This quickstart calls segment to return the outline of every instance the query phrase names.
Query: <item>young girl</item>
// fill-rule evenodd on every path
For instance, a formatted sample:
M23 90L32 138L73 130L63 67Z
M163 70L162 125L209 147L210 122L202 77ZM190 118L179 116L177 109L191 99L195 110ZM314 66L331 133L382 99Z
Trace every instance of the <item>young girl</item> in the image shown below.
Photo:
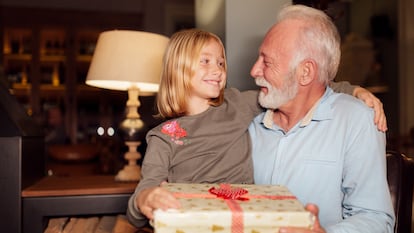
M179 203L172 195L158 186L165 181L175 183L253 183L253 167L250 152L250 139L248 131L248 127L253 118L262 111L258 103L258 91L251 91L241 92L233 88L225 89L227 68L224 47L220 39L214 34L196 29L176 32L171 38L165 54L160 87L157 99L157 104L160 115L168 120L148 132L147 137L147 148L142 166L142 178L129 201L127 215L130 222L139 228L147 223L146 216L151 219L153 210L157 208L179 208ZM354 88L345 82L341 88L348 89L352 93Z

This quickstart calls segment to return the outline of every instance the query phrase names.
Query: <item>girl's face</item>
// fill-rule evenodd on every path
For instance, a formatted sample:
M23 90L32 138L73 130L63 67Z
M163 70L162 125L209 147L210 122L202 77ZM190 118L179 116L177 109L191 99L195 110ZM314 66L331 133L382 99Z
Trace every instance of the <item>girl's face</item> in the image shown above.
M194 75L191 79L192 93L191 97L207 100L219 97L220 91L224 88L226 80L226 72L224 67L225 63L224 55L222 52L223 49L221 45L214 40L212 38L202 49L200 54L199 61L196 71Z

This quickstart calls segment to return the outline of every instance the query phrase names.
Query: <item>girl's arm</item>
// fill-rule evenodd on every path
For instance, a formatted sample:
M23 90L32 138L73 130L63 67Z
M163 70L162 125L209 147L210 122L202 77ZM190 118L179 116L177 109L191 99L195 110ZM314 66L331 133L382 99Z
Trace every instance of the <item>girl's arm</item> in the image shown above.
M142 177L135 190L135 191L131 196L128 203L127 213L127 217L130 223L137 227L143 227L148 221L147 217L152 214L152 209L159 205L156 193L154 195L153 191L157 189L161 183L168 180L169 161L170 156L173 152L170 149L168 142L162 139L159 135L159 128L148 131L147 138L147 147L142 165L141 171Z

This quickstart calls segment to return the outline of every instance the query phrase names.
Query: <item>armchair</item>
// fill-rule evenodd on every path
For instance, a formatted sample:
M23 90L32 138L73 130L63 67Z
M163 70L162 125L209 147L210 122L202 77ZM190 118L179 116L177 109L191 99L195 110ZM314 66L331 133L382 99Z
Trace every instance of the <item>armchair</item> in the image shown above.
M405 155L395 151L387 151L386 160L387 158L387 175L388 183L394 208L395 212L396 220L395 229L395 233L404 233L411 232L412 224L412 219L413 187L414 163L413 159L406 156Z

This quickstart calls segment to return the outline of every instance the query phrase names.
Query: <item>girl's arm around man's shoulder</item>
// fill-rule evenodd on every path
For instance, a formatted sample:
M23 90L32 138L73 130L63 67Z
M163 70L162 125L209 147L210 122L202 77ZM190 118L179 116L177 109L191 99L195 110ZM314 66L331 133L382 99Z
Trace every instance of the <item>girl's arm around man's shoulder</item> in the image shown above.
M258 100L258 98L259 90L253 90L241 91L235 88L226 88L225 91L225 96L229 101L233 101L237 103L237 102L244 105L247 105L252 112L253 112L254 116L263 112L263 108L259 105Z

